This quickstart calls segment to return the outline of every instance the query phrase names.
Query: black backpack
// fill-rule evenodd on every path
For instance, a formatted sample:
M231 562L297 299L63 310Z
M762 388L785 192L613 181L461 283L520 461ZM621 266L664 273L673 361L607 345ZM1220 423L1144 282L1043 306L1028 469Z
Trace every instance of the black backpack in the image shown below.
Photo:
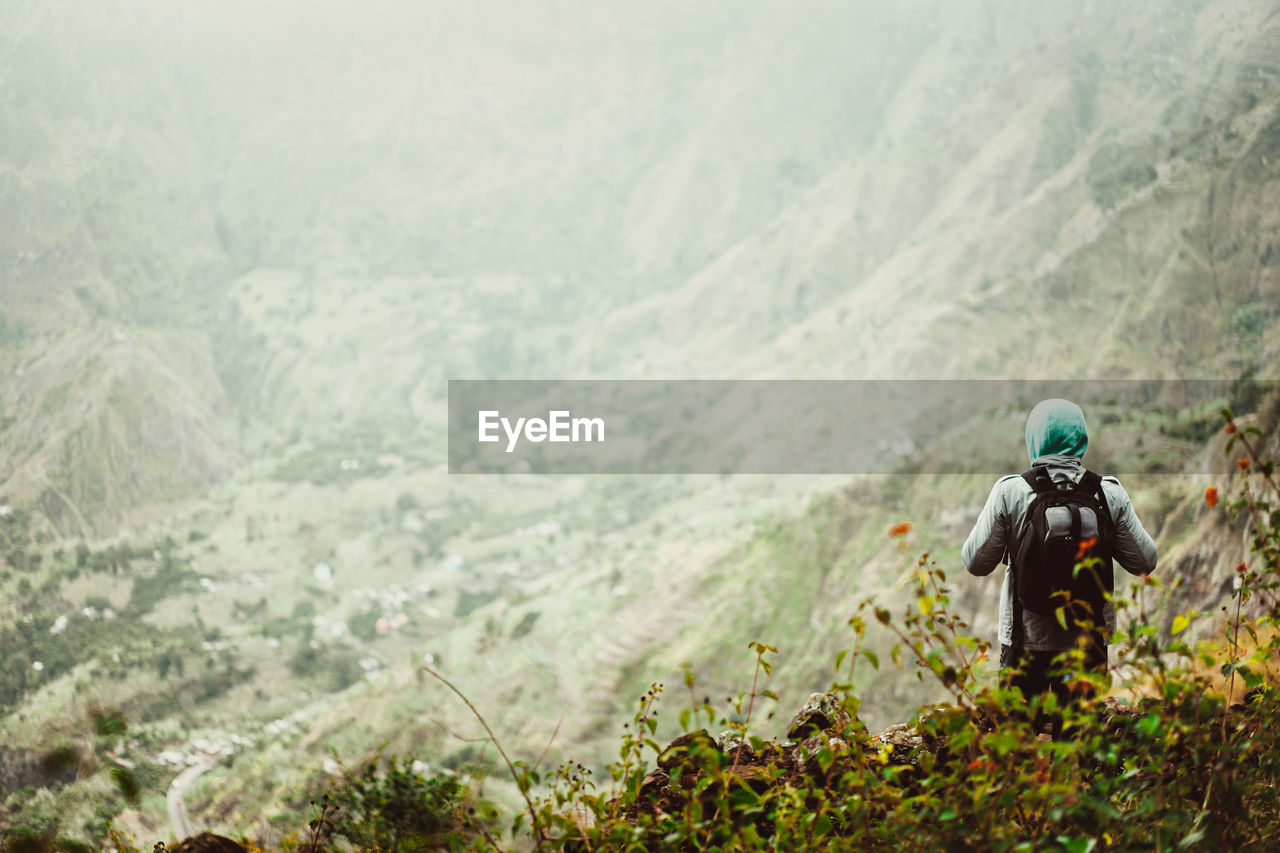
M1114 528L1099 475L1087 470L1079 482L1054 483L1045 467L1033 467L1021 475L1035 492L1018 539L1018 549L1013 558L1014 605L1042 616L1054 617L1059 608L1064 609L1067 626L1086 624L1102 627L1104 602L1115 587L1111 560ZM1082 556L1098 558L1098 563L1075 570ZM1081 544L1091 539L1096 541L1086 551Z

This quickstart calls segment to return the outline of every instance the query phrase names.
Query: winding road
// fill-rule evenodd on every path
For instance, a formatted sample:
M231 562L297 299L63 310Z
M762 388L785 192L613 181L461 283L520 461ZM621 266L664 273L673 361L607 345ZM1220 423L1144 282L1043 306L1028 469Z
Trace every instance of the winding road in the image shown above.
M196 831L189 818L183 795L184 791L201 775L214 765L211 761L205 760L189 767L176 777L168 790L166 798L169 816L175 836L179 841L195 835Z

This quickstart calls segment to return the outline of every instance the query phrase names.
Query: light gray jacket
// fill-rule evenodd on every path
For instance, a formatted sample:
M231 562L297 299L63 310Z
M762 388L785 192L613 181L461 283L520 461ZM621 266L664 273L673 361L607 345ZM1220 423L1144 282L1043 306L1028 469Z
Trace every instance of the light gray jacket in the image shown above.
M962 548L962 560L967 571L976 576L987 576L1003 561L1006 551L1016 553L1028 509L1036 493L1020 475L1011 475L999 479L992 489L980 516ZM1134 576L1154 571L1158 555L1156 545L1139 520L1122 485L1113 477L1103 477L1103 490L1115 528L1113 560ZM1075 648L1079 632L1062 629L1053 617L1045 617L1023 610L1023 646L1030 650L1060 650ZM1079 457L1062 454L1038 457L1032 465L1046 467L1055 482L1080 481L1085 469ZM1002 645L1012 645L1013 610L1008 566L1006 566L1002 587L999 614L999 640ZM1107 601L1104 612L1107 638L1115 628L1115 613L1112 603Z

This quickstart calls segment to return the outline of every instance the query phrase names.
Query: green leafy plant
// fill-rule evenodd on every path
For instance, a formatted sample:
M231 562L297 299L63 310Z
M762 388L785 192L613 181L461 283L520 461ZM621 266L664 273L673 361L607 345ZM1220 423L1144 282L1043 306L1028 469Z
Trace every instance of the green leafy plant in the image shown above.
M308 823L310 838L302 850L311 853L326 850L334 838L340 838L362 850L399 851L462 849L484 834L483 816L468 799L469 794L462 782L452 775L426 775L414 769L413 762L402 762L395 755L383 761L376 756L346 774L318 800L319 813Z

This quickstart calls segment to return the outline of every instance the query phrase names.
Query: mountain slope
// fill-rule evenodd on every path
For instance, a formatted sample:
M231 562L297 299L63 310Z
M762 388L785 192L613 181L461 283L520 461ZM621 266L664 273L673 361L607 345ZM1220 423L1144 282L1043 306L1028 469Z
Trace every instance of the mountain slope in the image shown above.
M707 266L675 297L656 296L614 316L600 337L625 343L657 327L693 344L695 351L635 352L653 375L669 375L692 363L706 376L936 377L941 376L1233 376L1247 361L1275 363L1276 350L1266 348L1278 298L1274 245L1280 237L1275 199L1279 18L1266 4L1195 4L1187 6L1112 7L1062 22L1036 12L1010 13L1009 31L949 31L932 44L897 93L872 149L836 169L765 227ZM1053 333L1077 318L1109 320L1086 336Z

